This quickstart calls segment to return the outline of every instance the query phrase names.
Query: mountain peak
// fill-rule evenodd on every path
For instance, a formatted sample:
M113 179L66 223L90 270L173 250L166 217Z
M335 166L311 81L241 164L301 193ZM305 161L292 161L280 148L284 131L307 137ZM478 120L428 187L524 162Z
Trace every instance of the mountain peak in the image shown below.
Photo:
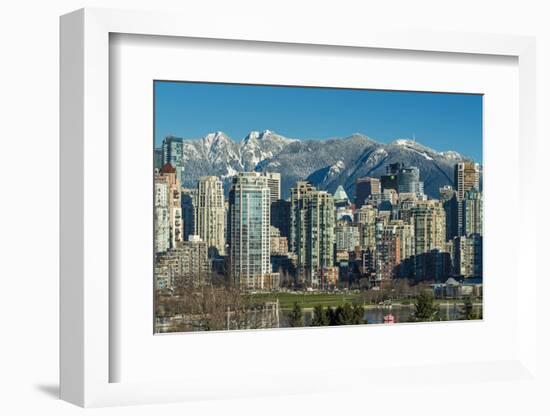
M253 140L257 140L260 136L260 132L256 131L251 131L244 137L245 138L241 141L246 142Z
M217 132L210 133L206 135L203 139L205 141L214 141L222 138L227 139L228 139L228 136L222 131L215 131Z
M243 140L244 141L257 140L261 140L273 135L274 135L274 132L266 129L267 130L265 130L261 132L253 130L248 133Z

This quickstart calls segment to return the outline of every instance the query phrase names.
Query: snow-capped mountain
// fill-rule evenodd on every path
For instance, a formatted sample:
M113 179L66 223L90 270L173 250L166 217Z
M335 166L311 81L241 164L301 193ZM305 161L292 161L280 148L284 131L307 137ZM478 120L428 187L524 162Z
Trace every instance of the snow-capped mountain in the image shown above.
M387 144L377 142L361 134L354 134L347 137L322 140L287 138L268 130L262 132L252 131L240 141L233 140L222 132L211 133L200 139L183 141L182 157L183 161L182 181L184 187L195 187L199 176L214 175L222 178L227 192L232 178L238 171L265 171L280 172L282 176L281 190L283 197L287 197L292 186L299 180L307 179L319 188L333 192L341 184L350 197L354 197L354 183L357 178L365 176L381 177L390 163L401 162L406 165L419 167L426 194L437 199L440 186L452 184L454 168L455 164L468 158L454 151L438 152L414 140L406 139L399 139Z

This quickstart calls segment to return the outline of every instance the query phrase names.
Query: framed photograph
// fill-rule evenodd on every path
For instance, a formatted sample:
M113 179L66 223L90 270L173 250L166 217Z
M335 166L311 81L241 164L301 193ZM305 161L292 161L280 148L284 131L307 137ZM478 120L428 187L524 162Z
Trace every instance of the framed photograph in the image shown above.
M450 373L463 382L534 379L536 339L535 254L529 242L535 241L536 218L529 208L534 200L528 165L534 146L534 40L530 38L473 34L355 31L329 35L320 29L279 31L273 26L236 36L229 26L211 28L171 14L85 9L61 17L61 398L84 407L277 394L301 394L374 388L383 380L399 379L403 387L433 382Z
M154 162L154 227L155 333L311 327L389 323L447 321L482 319L483 292L482 103L482 94L384 91L342 88L254 85L154 80L155 137ZM292 139L270 129L246 130L262 126L291 131ZM369 136L353 131L370 128ZM426 135L429 147L416 136ZM375 141L372 137L385 137L386 142Z

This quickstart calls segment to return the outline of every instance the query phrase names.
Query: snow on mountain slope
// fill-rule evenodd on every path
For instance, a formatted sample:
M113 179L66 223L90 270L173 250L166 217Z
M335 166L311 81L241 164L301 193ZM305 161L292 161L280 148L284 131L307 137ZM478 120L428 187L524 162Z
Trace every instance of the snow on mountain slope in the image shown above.
M249 132L240 142L233 140L221 131L211 133L200 139L192 140L184 140L182 148L183 170L183 187L195 187L199 176L214 175L221 177L224 182L224 186L227 192L233 176L240 171L270 171L282 173L281 191L283 197L288 197L290 189L299 180L308 179L319 188L333 192L341 184L349 195L353 198L355 179L364 176L378 177L385 173L386 165L400 161L406 165L418 167L428 195L437 198L440 186L450 184L455 164L467 158L455 151L438 152L412 139L399 139L386 144L377 142L366 136L357 133L347 137L318 140L314 139L302 140L285 137L269 130Z

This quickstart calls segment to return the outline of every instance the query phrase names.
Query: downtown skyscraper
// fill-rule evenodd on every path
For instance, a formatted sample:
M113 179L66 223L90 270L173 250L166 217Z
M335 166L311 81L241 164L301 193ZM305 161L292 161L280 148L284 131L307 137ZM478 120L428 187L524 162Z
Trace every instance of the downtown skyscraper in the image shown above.
M230 270L231 276L236 286L243 290L258 290L271 288L273 284L273 277L271 272L270 255L270 190L266 177L257 172L241 172L234 177L229 196L229 228L230 250Z
M381 194L381 188L380 179L368 177L364 177L356 179L355 188L355 205L357 209L362 207L370 197L374 194Z

